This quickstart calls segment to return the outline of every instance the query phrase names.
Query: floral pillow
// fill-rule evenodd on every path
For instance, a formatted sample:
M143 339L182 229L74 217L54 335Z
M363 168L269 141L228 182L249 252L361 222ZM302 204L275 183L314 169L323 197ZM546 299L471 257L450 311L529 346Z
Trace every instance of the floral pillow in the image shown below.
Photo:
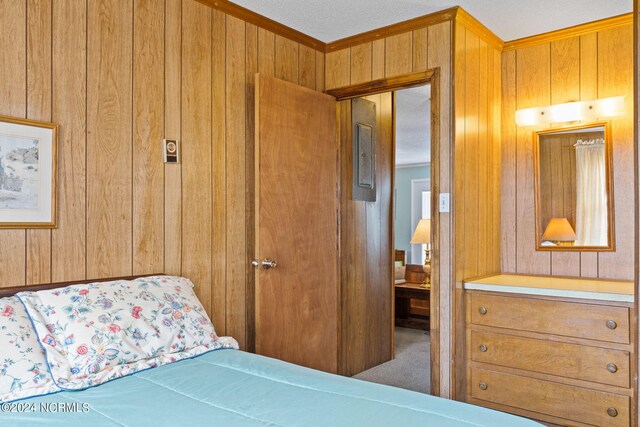
M195 294L192 283L186 278L164 276L154 276L128 281L124 280L109 282L75 285L59 289L35 292L22 292L18 294L32 319L39 339L43 346L53 379L62 390L77 390L87 388L146 369L193 357L209 351L224 348L238 348L237 342L231 337L218 337L210 320Z
M6 402L24 398L54 393L60 391L53 381L47 369L45 355L39 343L30 320L18 297L0 298L0 402Z

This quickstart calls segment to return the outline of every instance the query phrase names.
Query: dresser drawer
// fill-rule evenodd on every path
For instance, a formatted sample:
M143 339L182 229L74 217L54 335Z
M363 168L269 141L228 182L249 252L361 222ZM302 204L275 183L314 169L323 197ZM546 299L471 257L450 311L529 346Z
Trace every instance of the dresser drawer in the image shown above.
M488 370L471 368L471 394L473 398L573 421L583 423L600 426L628 426L630 422L630 398L626 396L593 390Z
M493 295L470 294L470 316L472 324L481 325L590 339L628 344L630 339L629 308L624 307L588 304L530 298L497 296Z
M630 388L630 352L574 344L562 343L489 332L471 331L470 348L471 359L475 361L530 371L622 387Z

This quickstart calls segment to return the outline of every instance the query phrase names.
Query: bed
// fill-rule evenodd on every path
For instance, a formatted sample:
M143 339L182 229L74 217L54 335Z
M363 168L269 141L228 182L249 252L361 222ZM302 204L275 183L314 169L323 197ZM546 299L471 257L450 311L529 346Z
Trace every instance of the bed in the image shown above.
M145 370L80 391L66 391L4 403L0 412L0 425L5 426L147 426L241 426L264 425L287 426L366 426L416 425L446 427L461 426L540 426L533 421L480 407L317 371L238 350L218 349L197 356Z

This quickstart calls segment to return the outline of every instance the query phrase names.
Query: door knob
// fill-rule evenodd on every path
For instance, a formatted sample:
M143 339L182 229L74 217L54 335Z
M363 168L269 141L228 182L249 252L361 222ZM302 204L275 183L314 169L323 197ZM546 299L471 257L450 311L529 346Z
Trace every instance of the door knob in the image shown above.
M262 268L265 269L269 269L276 268L277 266L277 262L273 260L267 258L262 261Z
M255 259L251 261L251 264L254 268L258 268L259 266L259 261L256 259Z

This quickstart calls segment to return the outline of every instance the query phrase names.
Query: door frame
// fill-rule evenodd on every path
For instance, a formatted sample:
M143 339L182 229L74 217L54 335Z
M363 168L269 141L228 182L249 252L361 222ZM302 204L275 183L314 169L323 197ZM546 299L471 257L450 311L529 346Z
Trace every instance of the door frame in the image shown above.
M440 396L441 361L440 356L440 270L440 215L436 215L438 211L437 197L440 187L440 157L432 155L430 175L431 187L432 241L431 285L430 310L433 314L430 318L430 375L431 395ZM440 153L440 69L436 68L426 71L411 73L395 77L379 79L359 84L350 85L324 91L335 97L337 101L344 100L430 84L431 88L431 153ZM391 336L394 337L395 316L395 290L392 282L391 307ZM392 212L390 216L391 241L395 238L393 225L395 213L393 209L395 201L395 195L392 191L393 200L391 204ZM392 159L395 165L395 106L394 104ZM394 253L392 244L389 259L393 267ZM391 187L395 186L395 170L391 176ZM394 339L391 339L391 355L394 350Z

